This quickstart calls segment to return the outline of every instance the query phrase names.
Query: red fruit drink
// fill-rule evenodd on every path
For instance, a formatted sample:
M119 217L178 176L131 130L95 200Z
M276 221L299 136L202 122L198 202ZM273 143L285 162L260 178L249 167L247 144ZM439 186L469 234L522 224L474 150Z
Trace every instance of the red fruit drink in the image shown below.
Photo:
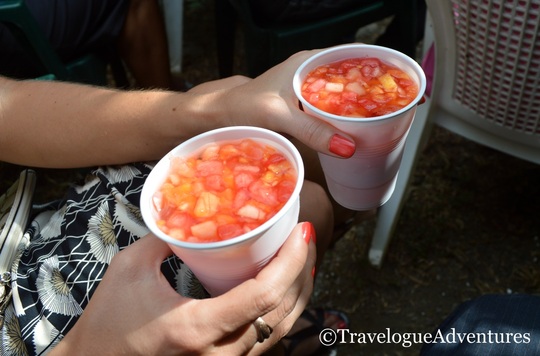
M325 122L346 133L355 141L356 149L352 157L345 159L319 153L319 157L329 191L334 199L341 205L353 210L366 210L378 208L388 200L394 190L407 135L425 88L425 75L419 64L413 59L397 51L382 46L359 44L350 44L328 48L316 53L299 66L293 78L293 89L305 112Z
M189 242L216 242L239 236L256 228L276 214L290 198L295 188L297 180L297 173L291 162L274 147L248 139L224 142L208 145L198 154L188 157L174 157L171 162L170 172L166 180L152 198L159 217L157 225L164 233L178 240Z
M371 117L385 115L399 110L410 104L417 97L419 89L417 84L403 70L382 61L377 58L368 57L364 58L350 58L319 66L307 75L302 86L302 96L310 103L321 110L335 115L353 117Z

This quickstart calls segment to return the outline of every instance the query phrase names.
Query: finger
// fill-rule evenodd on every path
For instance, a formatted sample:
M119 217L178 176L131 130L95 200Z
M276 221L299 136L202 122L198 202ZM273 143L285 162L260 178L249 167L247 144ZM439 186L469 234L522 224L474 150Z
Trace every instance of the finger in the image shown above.
M307 306L310 300L313 289L313 279L306 280L301 289L299 295L295 295L296 302L292 310L283 318L281 318L277 323L274 318L272 318L270 313L262 317L273 329L273 331L268 340L261 343L257 342L254 335L258 335L254 330L251 336L249 331L246 336L250 340L252 340L252 348L249 353L250 354L259 355L267 351L270 346L274 345L286 335L289 333L293 326ZM251 328L254 329L255 325Z
M302 112L297 112L293 120L294 124L290 126L291 135L301 141L315 151L339 158L350 158L354 153L356 149L356 144L354 140L350 135L319 119ZM301 109L292 109L299 111Z
M165 259L173 254L173 253L169 246L163 241L154 235L149 233L121 251L122 253L131 255L138 259L138 265L148 264L151 265L160 265ZM144 259L140 257L144 255Z
M310 234L311 223L303 223L297 225L276 256L255 278L247 281L221 296L214 298L213 303L207 303L205 309L201 311L201 319L206 320L214 320L216 325L222 325L228 329L223 331L224 334L232 333L238 329L250 324L258 317L267 313L276 307L281 302L304 268L312 268L314 261L314 251L310 251L312 256L308 260L309 249L304 236ZM306 267L307 262L310 266Z
M301 64L310 57L321 51L319 48L318 50L306 51L300 52L292 56L286 61L266 72L261 76L267 76L266 80L272 80L277 83L285 83L289 82L291 84L284 88L280 88L282 97L288 102L288 112L280 112L280 116L286 123L274 121L275 126L272 128L279 132L280 128L286 127L287 133L298 139L311 148L318 152L341 158L349 158L355 153L355 141L351 136L328 123L311 115L304 112L296 95L293 88L293 78L296 71ZM280 108L271 108L274 110L280 110ZM272 121L268 124L272 125Z

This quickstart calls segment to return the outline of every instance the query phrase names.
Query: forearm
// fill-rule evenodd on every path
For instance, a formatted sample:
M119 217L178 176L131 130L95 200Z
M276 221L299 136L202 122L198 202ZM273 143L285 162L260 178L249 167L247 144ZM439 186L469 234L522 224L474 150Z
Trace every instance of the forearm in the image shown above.
M197 95L159 91L121 91L55 82L24 81L17 82L0 78L0 160L24 165L59 168L123 163L158 159L175 145L194 135L219 125L217 117L211 110L209 103L213 94Z

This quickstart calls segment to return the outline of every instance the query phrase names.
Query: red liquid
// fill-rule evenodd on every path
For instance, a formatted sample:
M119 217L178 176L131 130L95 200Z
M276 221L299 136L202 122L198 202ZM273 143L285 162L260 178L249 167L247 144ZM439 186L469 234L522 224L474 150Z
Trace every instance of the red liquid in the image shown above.
M411 103L417 96L419 90L417 84L403 71L398 68L385 63L376 58L351 58L321 66L309 73L302 86L302 96L310 103L321 110L335 115L353 117L372 117L385 115L399 110Z
M274 147L264 145L249 139L245 140L213 144L205 148L202 153L188 158L177 157L173 159L169 176L159 191L154 194L154 204L159 216L157 223L160 229L173 238L190 242L214 242L228 239L241 235L258 227L277 213L289 199L296 185L297 173L290 161Z

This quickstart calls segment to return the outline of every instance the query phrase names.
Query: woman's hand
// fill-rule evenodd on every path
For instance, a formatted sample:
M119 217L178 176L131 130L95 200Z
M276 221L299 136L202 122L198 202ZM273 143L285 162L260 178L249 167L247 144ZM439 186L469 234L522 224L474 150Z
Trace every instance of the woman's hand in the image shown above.
M335 156L349 158L354 152L355 145L353 139L347 134L324 122L305 113L300 109L298 100L293 90L292 82L295 71L305 60L320 50L300 52L254 79L238 76L223 79L202 84L193 88L189 93L198 94L213 94L208 105L214 107L218 110L223 126L242 125L247 125L263 127L291 135L316 151Z
M51 355L69 354L110 355L120 354L139 355L214 354L258 354L267 350L288 332L307 304L313 288L313 277L312 272L316 259L315 244L310 242L314 233L311 223L302 223L297 225L274 259L254 278L218 297L200 300L186 298L176 293L160 271L161 262L172 253L168 246L153 235L149 235L136 242L115 256L104 277L80 319L61 342L53 349ZM262 343L257 343L257 334L252 322L260 316L274 330L270 337Z

